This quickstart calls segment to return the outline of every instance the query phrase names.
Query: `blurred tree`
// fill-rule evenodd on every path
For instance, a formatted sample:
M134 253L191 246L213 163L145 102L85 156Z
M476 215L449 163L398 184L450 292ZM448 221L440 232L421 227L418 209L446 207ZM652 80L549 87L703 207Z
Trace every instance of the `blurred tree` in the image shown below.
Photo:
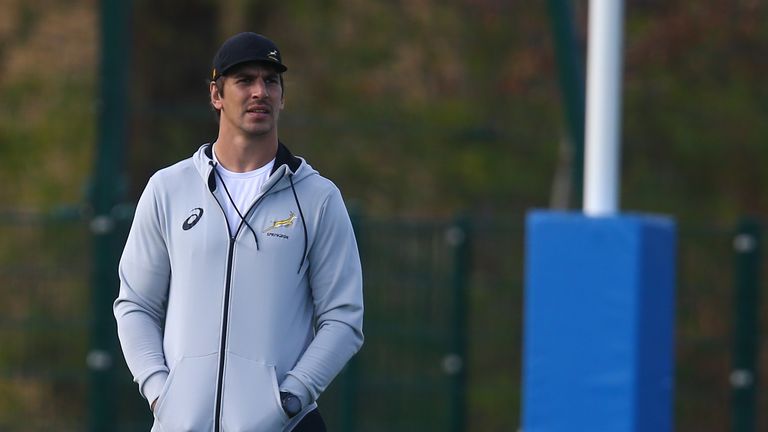
M94 138L94 71L96 47L95 23L96 15L92 2L82 1L69 4L53 1L28 2L9 0L0 0L0 31L0 92L3 101L0 108L0 208L15 207L44 208L62 201L73 202L83 198L82 188L89 174L90 156Z
M215 49L218 23L216 2L205 0L186 1L182 8L177 2L156 2L145 0L136 0L134 4L134 24L133 29L134 49L132 89L132 118L129 172L131 176L131 196L138 197L149 176L155 171L190 153L200 145L215 138L214 118L208 108L207 100L210 63L208 53Z
M224 37L243 30L260 31L279 41L291 70L285 75L287 104L281 135L288 144L342 184L346 195L376 213L447 214L463 207L500 213L548 205L562 123L545 5L485 0L382 2L339 0L330 2L194 1L183 4L136 1L133 38L136 52L132 67L131 196L136 196L151 172L191 153L201 143L214 139L216 124L206 101L210 57ZM623 207L726 221L745 211L764 212L768 204L759 192L768 179L763 173L766 99L762 79L768 66L762 55L768 44L768 31L760 24L767 14L763 2L718 0L704 4L691 0L672 3L636 0L628 2L625 75ZM0 121L0 197L4 202L42 208L56 201L79 201L87 177L92 143L95 52L94 1L87 0L27 2L0 0L4 13L0 21L0 90L3 94ZM574 1L579 32L585 32L587 1Z

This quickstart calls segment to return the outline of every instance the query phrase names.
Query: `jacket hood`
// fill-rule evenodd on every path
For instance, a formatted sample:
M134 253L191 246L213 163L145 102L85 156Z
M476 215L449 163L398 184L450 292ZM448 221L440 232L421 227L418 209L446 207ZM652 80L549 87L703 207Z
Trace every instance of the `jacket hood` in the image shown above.
M274 192L291 187L291 180L295 184L310 176L319 174L314 168L313 168L301 157L294 156L282 142L279 142L276 156L274 166L269 178L262 187L262 191L270 190ZM192 158L195 166L203 181L207 183L209 190L215 191L216 187L216 177L213 170L215 163L212 153L212 143L205 143L195 153Z

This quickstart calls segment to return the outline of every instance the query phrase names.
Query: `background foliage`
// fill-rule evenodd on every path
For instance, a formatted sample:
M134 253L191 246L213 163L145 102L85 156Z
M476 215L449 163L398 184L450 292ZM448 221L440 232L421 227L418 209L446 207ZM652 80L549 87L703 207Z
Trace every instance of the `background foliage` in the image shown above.
M124 183L127 202L135 200L151 173L192 153L200 144L215 139L216 123L207 103L207 80L212 54L223 39L237 31L254 30L268 35L280 44L286 64L286 109L281 119L281 139L339 185L348 200L372 216L438 218L465 211L481 220L519 221L528 208L549 206L560 164L564 125L546 2L486 0L351 0L271 2L260 0L133 1L132 50L125 53L130 74L130 124ZM670 214L697 236L680 268L694 275L681 290L679 334L693 344L681 346L679 360L703 365L695 370L677 370L684 390L708 383L721 395L726 394L728 312L719 288L730 280L721 251L730 247L724 230L741 215L766 213L766 187L768 88L763 84L768 73L768 4L759 0L627 0L626 5L622 207L634 211ZM99 3L94 0L0 0L0 211L44 212L63 204L85 205L96 134ZM0 237L0 258L7 269L36 259L45 266L84 256L74 239L61 240L76 255L46 250L57 230L48 228L41 232L19 228ZM475 417L490 418L498 410L517 403L517 394L504 391L516 382L518 369L489 358L476 360L483 370L502 370L473 383L471 405ZM55 317L86 303L78 297L41 303L7 290L0 292L6 318L38 316ZM21 396L11 387L0 389L10 413L25 406L46 405L49 393L15 376L29 391ZM697 430L696 414L708 410L710 398L678 400L678 411L692 419L688 430ZM584 48L587 0L573 0L578 38ZM2 338L33 357L56 357L60 352L43 352L23 339ZM500 266L494 248L521 249L521 243L507 239L501 244L490 241L481 254ZM727 424L727 412L710 410L700 418L717 425ZM71 283L68 276L33 288L44 293ZM488 291L478 290L482 304L494 304ZM23 286L19 281L2 280L5 286ZM517 308L519 300L515 297L504 304ZM483 286L483 273L478 273L474 284ZM702 345L695 342L698 336L710 340ZM507 256L520 260L519 249ZM505 280L512 287L520 280Z
M225 36L243 30L258 30L278 40L290 69L286 76L287 107L283 117L282 140L342 186L346 196L376 214L449 214L462 209L491 213L508 213L548 204L564 129L546 3L470 0L386 2L359 0L319 2L212 1L196 0L183 3L134 0L131 63L131 123L127 198L135 198L150 173L191 153L199 144L215 139L215 121L207 106L206 81L212 53ZM767 205L761 191L768 180L764 172L767 98L765 87L768 7L761 1L714 0L709 2L628 0L624 102L622 207L669 214L684 220L704 220L730 223L739 213L762 213ZM0 19L0 90L3 96L0 121L1 206L43 207L82 199L91 160L94 134L97 5L93 0L39 1L1 0L4 13ZM579 39L584 40L587 1L574 1Z

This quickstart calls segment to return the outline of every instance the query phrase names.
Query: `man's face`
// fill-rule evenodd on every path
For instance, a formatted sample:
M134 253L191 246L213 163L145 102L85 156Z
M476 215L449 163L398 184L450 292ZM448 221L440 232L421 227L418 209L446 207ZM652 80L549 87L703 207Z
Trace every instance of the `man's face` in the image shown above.
M223 90L220 94L214 82L210 84L211 102L216 109L220 110L220 128L233 128L249 137L255 138L277 133L278 116L284 105L283 94L280 77L275 68L255 63L250 63L235 68L223 77Z

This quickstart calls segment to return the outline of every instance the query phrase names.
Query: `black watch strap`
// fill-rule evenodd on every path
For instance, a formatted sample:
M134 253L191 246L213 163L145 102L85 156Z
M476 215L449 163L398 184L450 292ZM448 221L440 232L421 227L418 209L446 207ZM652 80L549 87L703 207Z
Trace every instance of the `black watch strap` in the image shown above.
M295 395L289 392L280 392L281 401L282 407L286 414L290 417L297 415L302 409L302 404L299 398Z

